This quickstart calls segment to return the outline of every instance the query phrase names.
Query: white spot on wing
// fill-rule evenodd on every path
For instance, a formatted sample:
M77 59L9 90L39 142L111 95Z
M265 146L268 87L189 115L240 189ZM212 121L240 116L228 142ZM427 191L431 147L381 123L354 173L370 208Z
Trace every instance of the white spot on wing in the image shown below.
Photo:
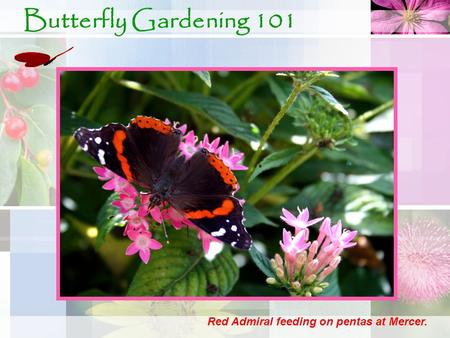
M85 143L82 149L85 151L89 150L88 149L88 145L89 144Z
M218 231L212 232L211 233L212 236L217 237L223 236L226 232L227 231L223 228L220 228Z
M98 156L99 162L103 165L105 165L106 164L104 156L105 155L105 151L101 149L99 149L98 152Z
M231 228L232 231L235 232L237 231L237 226L236 225L232 225Z
M234 247L236 246L237 242L231 242L231 246Z
M100 144L102 140L101 139L100 137L96 137L95 140L96 143L99 144Z

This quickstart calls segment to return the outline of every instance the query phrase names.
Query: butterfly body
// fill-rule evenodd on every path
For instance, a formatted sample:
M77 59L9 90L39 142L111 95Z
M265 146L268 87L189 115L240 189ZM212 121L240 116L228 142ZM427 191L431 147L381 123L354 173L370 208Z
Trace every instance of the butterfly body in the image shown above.
M214 237L237 248L249 249L252 243L251 238L244 226L243 209L238 199L233 196L237 188L237 181L231 170L214 154L205 149L198 150L188 160L180 152L181 132L171 125L152 117L139 116L131 120L129 126L113 123L98 129L79 128L75 133L75 138L83 150L87 152L105 167L151 194L150 206L170 205L194 224Z

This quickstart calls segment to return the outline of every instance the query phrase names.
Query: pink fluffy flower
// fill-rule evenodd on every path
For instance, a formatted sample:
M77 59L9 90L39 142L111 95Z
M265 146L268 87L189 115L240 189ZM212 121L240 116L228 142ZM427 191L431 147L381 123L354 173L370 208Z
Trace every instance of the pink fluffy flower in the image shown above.
M399 284L398 289L400 297L405 301L413 303L432 301L439 299L450 292L450 231L445 227L431 221L426 221L422 220L414 224L402 224L399 230L398 237L398 280Z
M447 20L450 10L450 2L446 0L373 0L374 3L382 7L386 8L386 10L375 10L371 12L372 20L372 32L376 34L390 34L394 33L407 34L444 34L448 33L447 28L439 22Z
M301 210L298 208L299 215L297 216L294 215L286 209L284 207L282 210L283 216L279 217L286 223L294 227L295 229L295 233L297 233L302 230L304 230L308 227L319 222L324 218L322 217L311 220L309 220L309 212L308 208Z
M129 238L133 241L126 250L126 255L133 255L139 252L139 256L144 263L147 264L150 258L151 252L150 250L158 250L162 248L162 244L153 239L151 233L147 231L142 231L140 232L132 233Z
M227 140L224 145L220 147L217 151L219 157L230 170L245 170L249 169L245 166L241 164L242 161L245 155L241 152L237 152L233 151L230 155L229 145Z

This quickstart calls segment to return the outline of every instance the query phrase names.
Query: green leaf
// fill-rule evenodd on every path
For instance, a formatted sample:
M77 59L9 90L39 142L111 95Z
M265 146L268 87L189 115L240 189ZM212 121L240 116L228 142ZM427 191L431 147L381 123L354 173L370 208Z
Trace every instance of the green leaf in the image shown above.
M20 157L21 190L19 201L19 205L24 206L46 206L50 204L49 195L49 186L43 174L37 166L33 163L24 157Z
M170 243L159 250L152 251L150 260L148 264L141 264L132 281L128 291L128 296L224 296L229 293L239 278L239 270L233 259L230 248L226 245L222 252L215 257L212 261L208 261L204 256L201 243L197 238L197 231L183 230L177 231L171 228L169 232Z
M384 194L388 196L393 196L394 194L393 179L393 174L387 174L380 176L377 180L371 183L363 185L367 188L382 194Z
M211 87L211 80L210 73L207 71L193 71L193 73L197 75L210 89Z
M320 86L334 93L335 96L349 100L361 101L377 103L379 102L378 98L377 98L367 90L367 88L360 84L355 83L348 80L343 76L336 78L325 78L318 82Z
M341 296L341 292L339 284L338 275L338 271L337 269L331 273L324 281L329 283L329 285L319 296L337 297Z
M60 121L61 125L60 128L60 132L62 136L71 136L77 129L81 127L92 128L98 128L102 126L95 122L89 120L83 117L77 116L75 112L67 109L63 107L61 110L61 117Z
M29 149L35 158L40 156L41 152L50 152L52 160L48 164L44 170L44 174L48 176L49 182L52 187L56 187L55 142L55 135L56 131L55 126L55 110L49 106L41 105L33 105L29 113L23 116L27 122L28 130L25 138Z
M249 252L251 258L258 268L268 277L277 278L272 268L270 260L253 245L250 249Z
M186 109L196 114L200 114L208 118L229 134L248 142L259 140L259 135L252 128L250 124L242 122L230 107L225 103L217 98L203 95L198 93L161 90L145 86L137 82L123 80L119 82L124 86L131 89L143 92L147 94L153 95Z
M349 116L348 111L344 108L342 104L337 101L332 94L323 88L318 86L313 85L309 87L316 93L326 102L332 107L348 117Z
M110 204L115 200L119 199L119 193L112 193L108 198L102 206L97 216L97 225L99 232L96 241L96 249L100 248L105 241L107 235L117 224L123 220L123 214L120 213L118 208Z
M388 280L383 272L378 270L372 269L365 267L357 267L343 261L340 266L340 283L341 291L343 296L384 296L392 294L392 289Z
M263 159L256 167L249 179L249 183L250 182L259 175L263 172L275 168L282 166L286 164L299 152L299 148L288 148L272 153Z
M247 201L244 205L244 209L245 225L248 228L252 227L259 224L264 224L273 226L277 225L274 223L269 219L260 211L255 207L249 203Z
M285 80L269 77L267 81L272 92L276 98L278 102L280 107L284 105L291 92L293 89L292 83ZM299 102L297 99L293 104L288 111L288 113L300 108L299 107Z
M332 161L344 161L348 166L356 167L360 166L368 169L373 173L391 173L393 170L393 161L392 157L381 150L373 144L361 139L357 139L358 143L356 146L346 146L344 151L339 151L325 150L322 152L325 158Z
M16 182L18 167L18 160L20 155L21 149L21 142L17 140L10 139L5 133L3 129L0 138L0 153L2 157L0 163L0 205L4 205L8 200L14 188Z

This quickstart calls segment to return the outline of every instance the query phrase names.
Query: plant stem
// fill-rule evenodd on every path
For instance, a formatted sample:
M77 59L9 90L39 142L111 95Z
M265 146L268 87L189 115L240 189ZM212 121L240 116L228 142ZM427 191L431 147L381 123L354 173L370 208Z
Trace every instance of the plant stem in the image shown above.
M391 100L377 107L362 114L354 120L354 122L359 123L363 123L371 119L390 108L393 107L394 102L392 98Z
M276 186L282 181L293 171L306 161L313 156L318 152L318 148L314 146L305 151L301 153L282 168L263 185L259 190L248 199L249 204L255 204L268 193Z
M264 134L256 151L253 155L249 164L249 168L246 175L247 181L250 176L254 170L257 162L262 152L264 146L275 128L287 112L291 107L295 101L300 92L305 88L302 84L298 82L294 84L294 87L286 101L283 105L280 110L276 115L267 129Z
M224 99L225 102L231 106L231 107L236 106L236 103L235 103L231 101L235 101L237 96L240 96L243 91L248 87L253 88L253 89L257 87L259 83L261 83L264 79L270 75L270 73L264 72L258 72L246 80L242 82L231 91Z

